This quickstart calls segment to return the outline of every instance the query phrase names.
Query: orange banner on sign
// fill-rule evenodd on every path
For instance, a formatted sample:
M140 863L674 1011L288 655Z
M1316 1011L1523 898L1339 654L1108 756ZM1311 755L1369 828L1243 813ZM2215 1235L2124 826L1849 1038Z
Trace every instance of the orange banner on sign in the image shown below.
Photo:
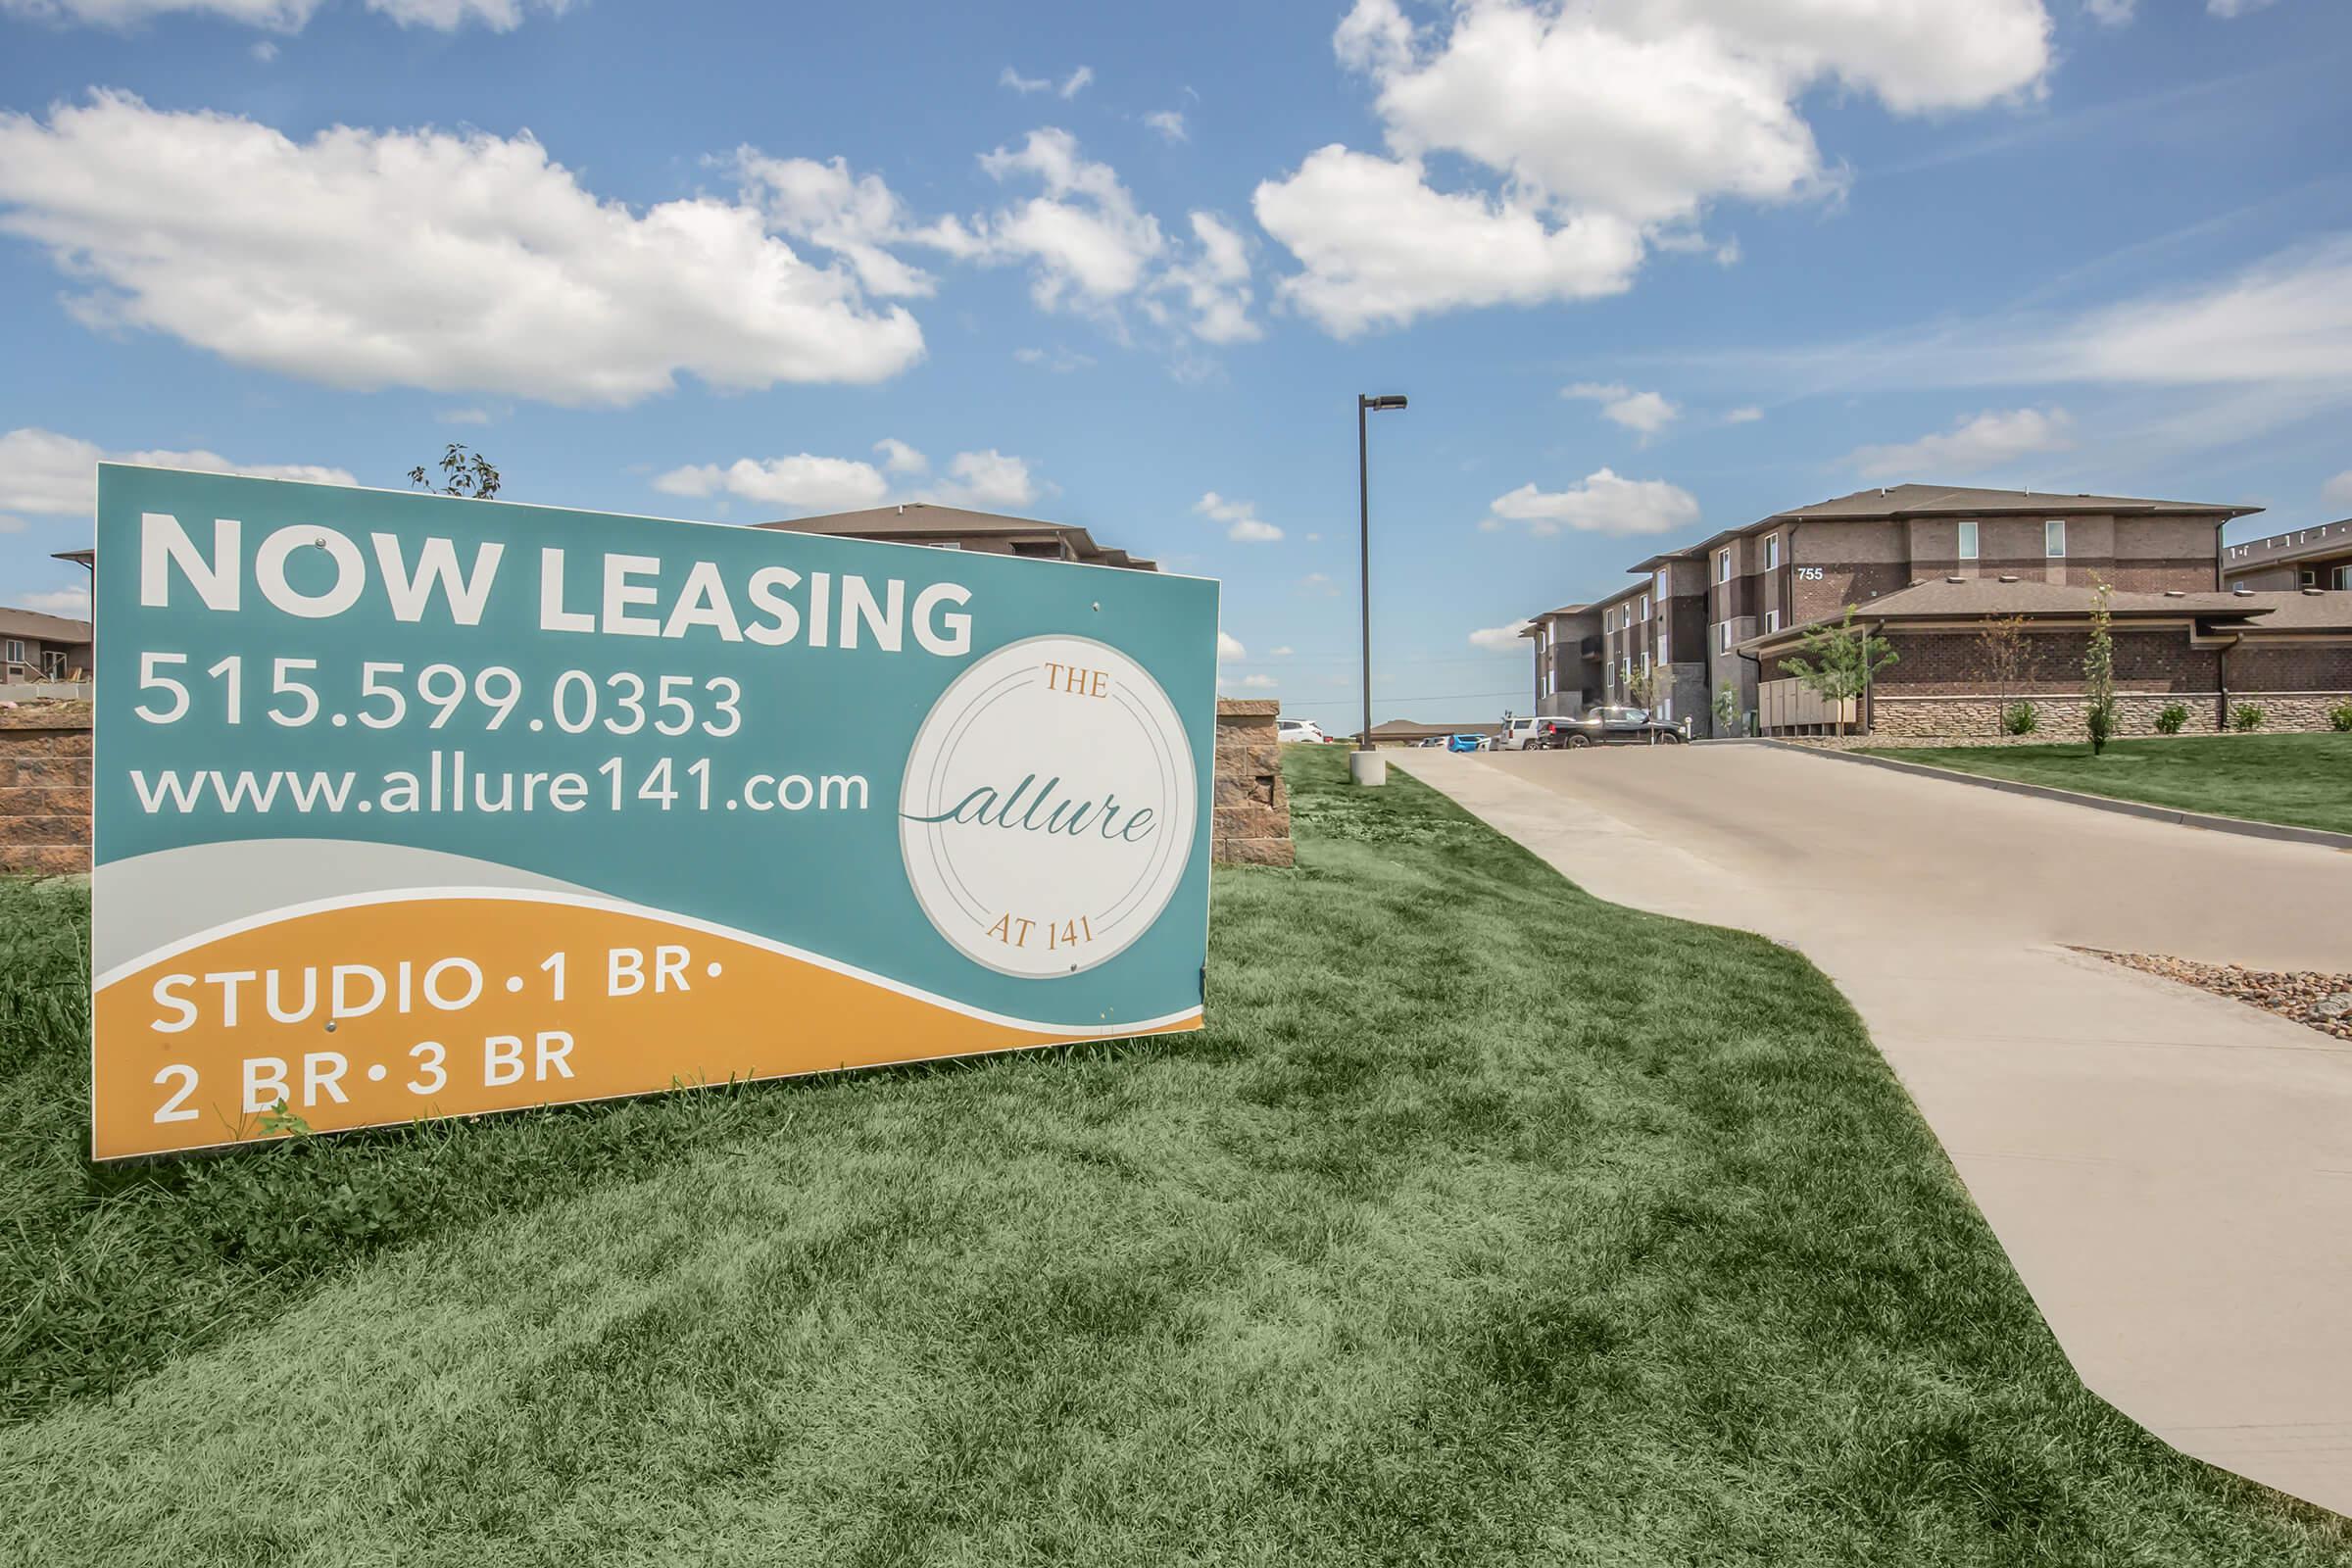
M406 897L306 912L230 931L115 976L96 993L94 1156L107 1159L280 1137L276 1106L319 1132L723 1083L1200 1027L1200 1012L1076 1030L983 1014L842 966L632 908L540 897Z

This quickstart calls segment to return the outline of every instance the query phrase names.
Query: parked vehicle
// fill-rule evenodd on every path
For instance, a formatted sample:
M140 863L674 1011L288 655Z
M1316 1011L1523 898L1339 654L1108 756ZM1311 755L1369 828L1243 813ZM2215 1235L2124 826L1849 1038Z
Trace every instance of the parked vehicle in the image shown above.
M1538 731L1538 726L1545 720L1532 715L1508 718L1501 733L1494 738L1492 749L1501 751L1526 750Z
M1278 742L1323 744L1327 739L1315 721L1291 718L1277 718Z
M1447 736L1446 744L1448 751L1454 753L1475 753L1487 748L1489 737L1463 732Z
M1547 718L1540 720L1536 732L1527 745L1536 750L1578 749L1598 745L1646 744L1683 744L1687 738L1678 725L1654 717L1640 708L1605 706L1592 709L1578 718Z

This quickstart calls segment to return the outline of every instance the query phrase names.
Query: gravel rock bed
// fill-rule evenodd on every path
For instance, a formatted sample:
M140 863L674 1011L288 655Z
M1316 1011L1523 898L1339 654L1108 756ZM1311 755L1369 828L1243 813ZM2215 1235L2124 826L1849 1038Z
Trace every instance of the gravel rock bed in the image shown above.
M2268 1010L2348 1042L2352 1042L2352 973L2252 970L2239 965L2216 965L2159 955L2117 953L2085 948L2077 950L2120 964L2187 984Z

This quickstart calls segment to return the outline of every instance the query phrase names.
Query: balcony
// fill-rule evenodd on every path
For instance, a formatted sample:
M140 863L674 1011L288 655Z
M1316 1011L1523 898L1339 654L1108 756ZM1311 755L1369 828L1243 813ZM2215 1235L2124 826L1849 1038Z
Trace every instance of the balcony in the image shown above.
M1580 656L1585 659L1597 661L1603 657L1602 648L1603 639L1597 635L1583 637L1579 648Z

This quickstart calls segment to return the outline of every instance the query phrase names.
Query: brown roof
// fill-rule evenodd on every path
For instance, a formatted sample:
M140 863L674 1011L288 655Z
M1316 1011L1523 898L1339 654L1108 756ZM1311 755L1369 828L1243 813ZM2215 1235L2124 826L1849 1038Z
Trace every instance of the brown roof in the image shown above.
M2352 550L2352 517L2232 545L2223 546L2223 568L2226 573L2252 570L2321 556L2332 556Z
M88 644L91 640L91 625L89 621L9 607L0 607L0 633L23 638L32 638L59 644Z
M1080 563L1156 571L1154 562L1131 557L1124 551L1099 545L1085 527L970 510L937 503L909 502L905 504L755 524L759 528L912 543L989 535L1056 535L1067 542Z
M1426 723L1400 719L1392 719L1374 726L1372 733L1375 738L1423 738L1428 736L1459 733L1482 734L1499 733L1503 726L1499 719L1470 723L1448 724Z
M1857 618L1873 622L1982 618L2019 614L2028 618L2080 618L2090 614L2097 591L2088 585L1978 577L1960 580L1940 579L1916 584L1880 597L1857 609ZM2251 593L2206 591L2172 593L2113 592L2108 603L2111 615L2120 620L2191 616L2222 629L2289 630L2352 629L2352 593L2255 592ZM1786 642L1811 627L1842 620L1840 613L1746 639L1738 646L1743 650Z

